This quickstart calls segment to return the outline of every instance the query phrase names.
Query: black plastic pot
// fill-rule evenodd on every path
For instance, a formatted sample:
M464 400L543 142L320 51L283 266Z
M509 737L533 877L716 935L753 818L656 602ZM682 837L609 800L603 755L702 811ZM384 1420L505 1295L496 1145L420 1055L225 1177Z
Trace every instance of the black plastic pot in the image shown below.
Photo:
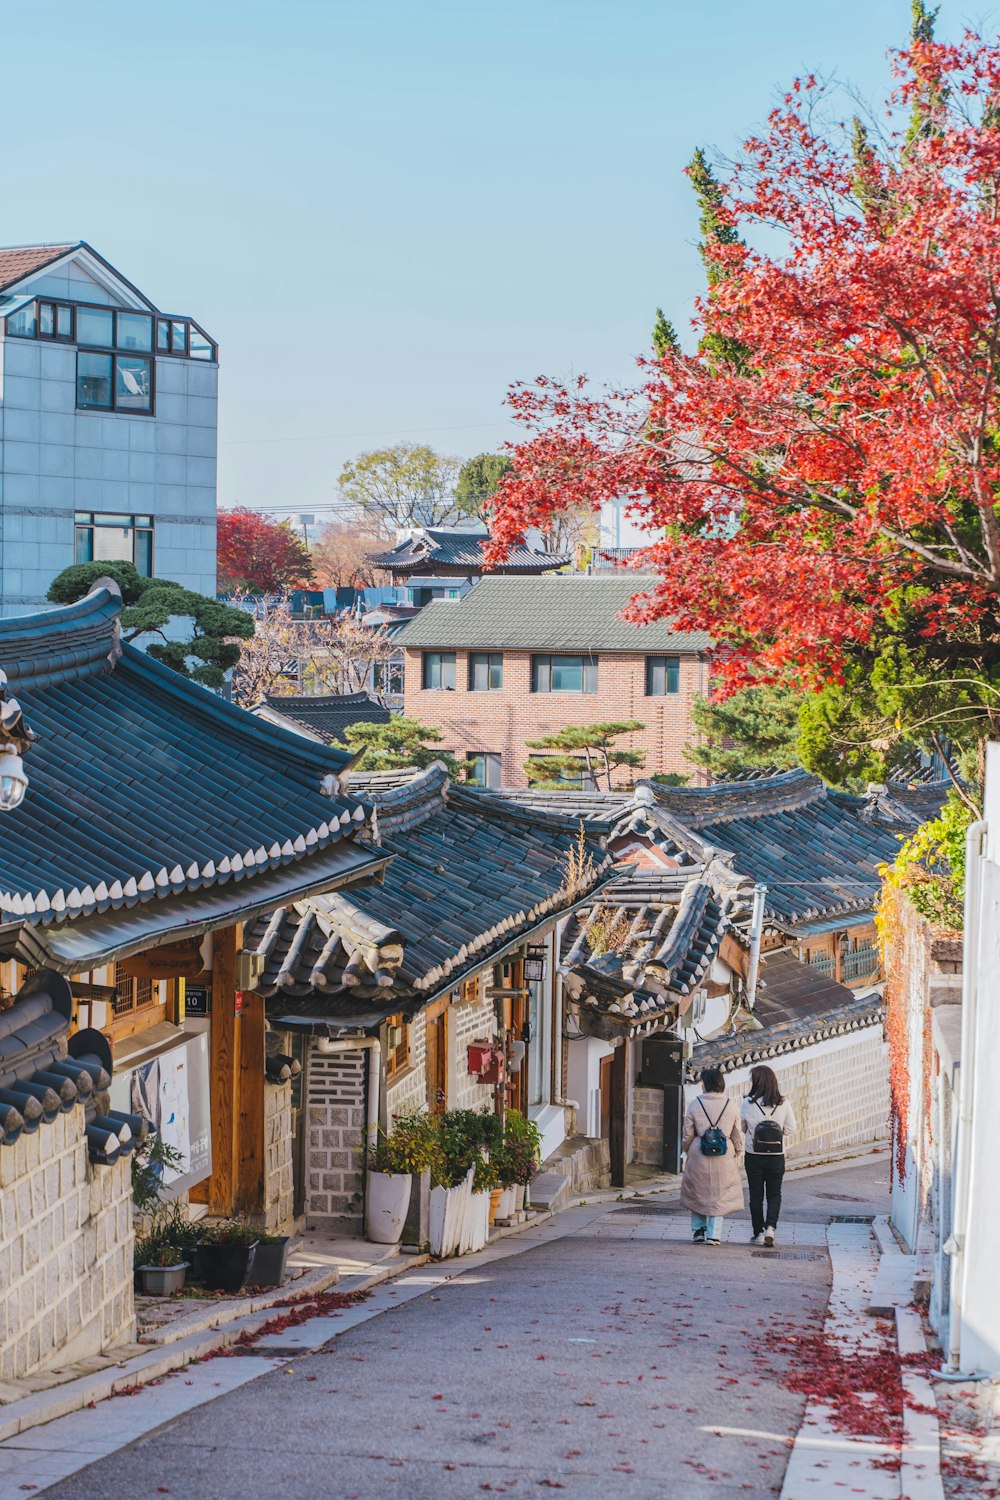
M285 1278L286 1265L291 1245L291 1236L286 1236L271 1243L258 1242L253 1265L248 1278L248 1284L254 1286L280 1286Z
M239 1292L245 1285L255 1259L257 1243L248 1246L244 1244L203 1242L198 1248L198 1274L206 1289L216 1291Z

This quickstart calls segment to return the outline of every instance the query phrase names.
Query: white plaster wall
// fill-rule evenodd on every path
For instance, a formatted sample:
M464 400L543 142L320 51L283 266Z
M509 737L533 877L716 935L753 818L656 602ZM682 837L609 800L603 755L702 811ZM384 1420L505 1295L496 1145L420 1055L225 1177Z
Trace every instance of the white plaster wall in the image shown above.
M154 416L76 411L76 347L15 338L0 339L0 614L22 614L43 605L51 578L74 561L74 511L154 515L154 572L202 593L215 594L215 541L218 366L210 362L156 357ZM31 284L31 290L80 301L113 302L108 292L71 266Z
M997 1292L997 1247L1000 1243L1000 1194L997 1190L997 1164L1000 1141L1000 743L987 746L986 794L985 807L987 834L979 928L978 952L974 956L977 972L976 1017L970 1058L962 1057L962 1088L972 1085L972 1127L958 1147L969 1152L969 1210L962 1280L961 1367L967 1371L1000 1373L1000 1297Z
M613 1049L610 1043L588 1037L569 1041L567 1052L567 1097L576 1101L579 1107L577 1119L579 1132L589 1137L600 1137L600 1064L602 1059L610 1055Z

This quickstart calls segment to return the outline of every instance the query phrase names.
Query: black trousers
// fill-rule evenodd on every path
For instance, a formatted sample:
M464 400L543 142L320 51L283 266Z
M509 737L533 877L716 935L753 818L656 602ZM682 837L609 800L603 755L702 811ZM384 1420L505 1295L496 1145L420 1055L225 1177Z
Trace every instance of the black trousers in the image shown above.
M761 1234L767 1226L776 1228L780 1214L783 1178L785 1170L785 1153L758 1154L747 1151L744 1156L749 1189L749 1197L753 1236ZM766 1214L764 1206L766 1194Z

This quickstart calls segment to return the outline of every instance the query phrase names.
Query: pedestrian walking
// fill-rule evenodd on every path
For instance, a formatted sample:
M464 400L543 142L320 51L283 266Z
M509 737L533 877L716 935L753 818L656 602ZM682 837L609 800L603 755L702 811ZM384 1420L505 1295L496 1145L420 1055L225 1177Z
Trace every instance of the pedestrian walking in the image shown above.
M741 1112L752 1227L752 1244L774 1247L781 1206L782 1188L786 1162L785 1147L787 1135L797 1127L792 1104L782 1095L775 1072L767 1066L759 1065L752 1068L750 1094L742 1101Z
M743 1195L739 1163L744 1149L743 1132L740 1113L734 1102L726 1097L724 1076L720 1068L710 1067L701 1071L702 1094L689 1105L685 1115L682 1141L685 1157L680 1197L681 1206L690 1210L694 1243L720 1244L723 1216L743 1209Z

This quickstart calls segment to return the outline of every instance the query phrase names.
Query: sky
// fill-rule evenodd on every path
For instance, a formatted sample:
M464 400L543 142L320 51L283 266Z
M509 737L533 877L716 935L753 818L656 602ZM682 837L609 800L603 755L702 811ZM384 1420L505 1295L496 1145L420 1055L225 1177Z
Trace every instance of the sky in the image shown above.
M906 42L909 0L603 0L353 0L178 0L142 7L96 0L7 7L0 123L5 159L0 244L86 239L164 310L193 315L220 343L219 502L328 518L342 465L366 449L417 441L461 457L498 448L514 433L503 404L510 383L540 374L587 373L599 382L627 379L635 355L646 351L657 305L683 330L701 285L695 205L682 169L697 144L731 157L794 77L812 70L848 81L867 99L882 98L888 79L887 49ZM938 35L956 35L971 16L944 0Z

